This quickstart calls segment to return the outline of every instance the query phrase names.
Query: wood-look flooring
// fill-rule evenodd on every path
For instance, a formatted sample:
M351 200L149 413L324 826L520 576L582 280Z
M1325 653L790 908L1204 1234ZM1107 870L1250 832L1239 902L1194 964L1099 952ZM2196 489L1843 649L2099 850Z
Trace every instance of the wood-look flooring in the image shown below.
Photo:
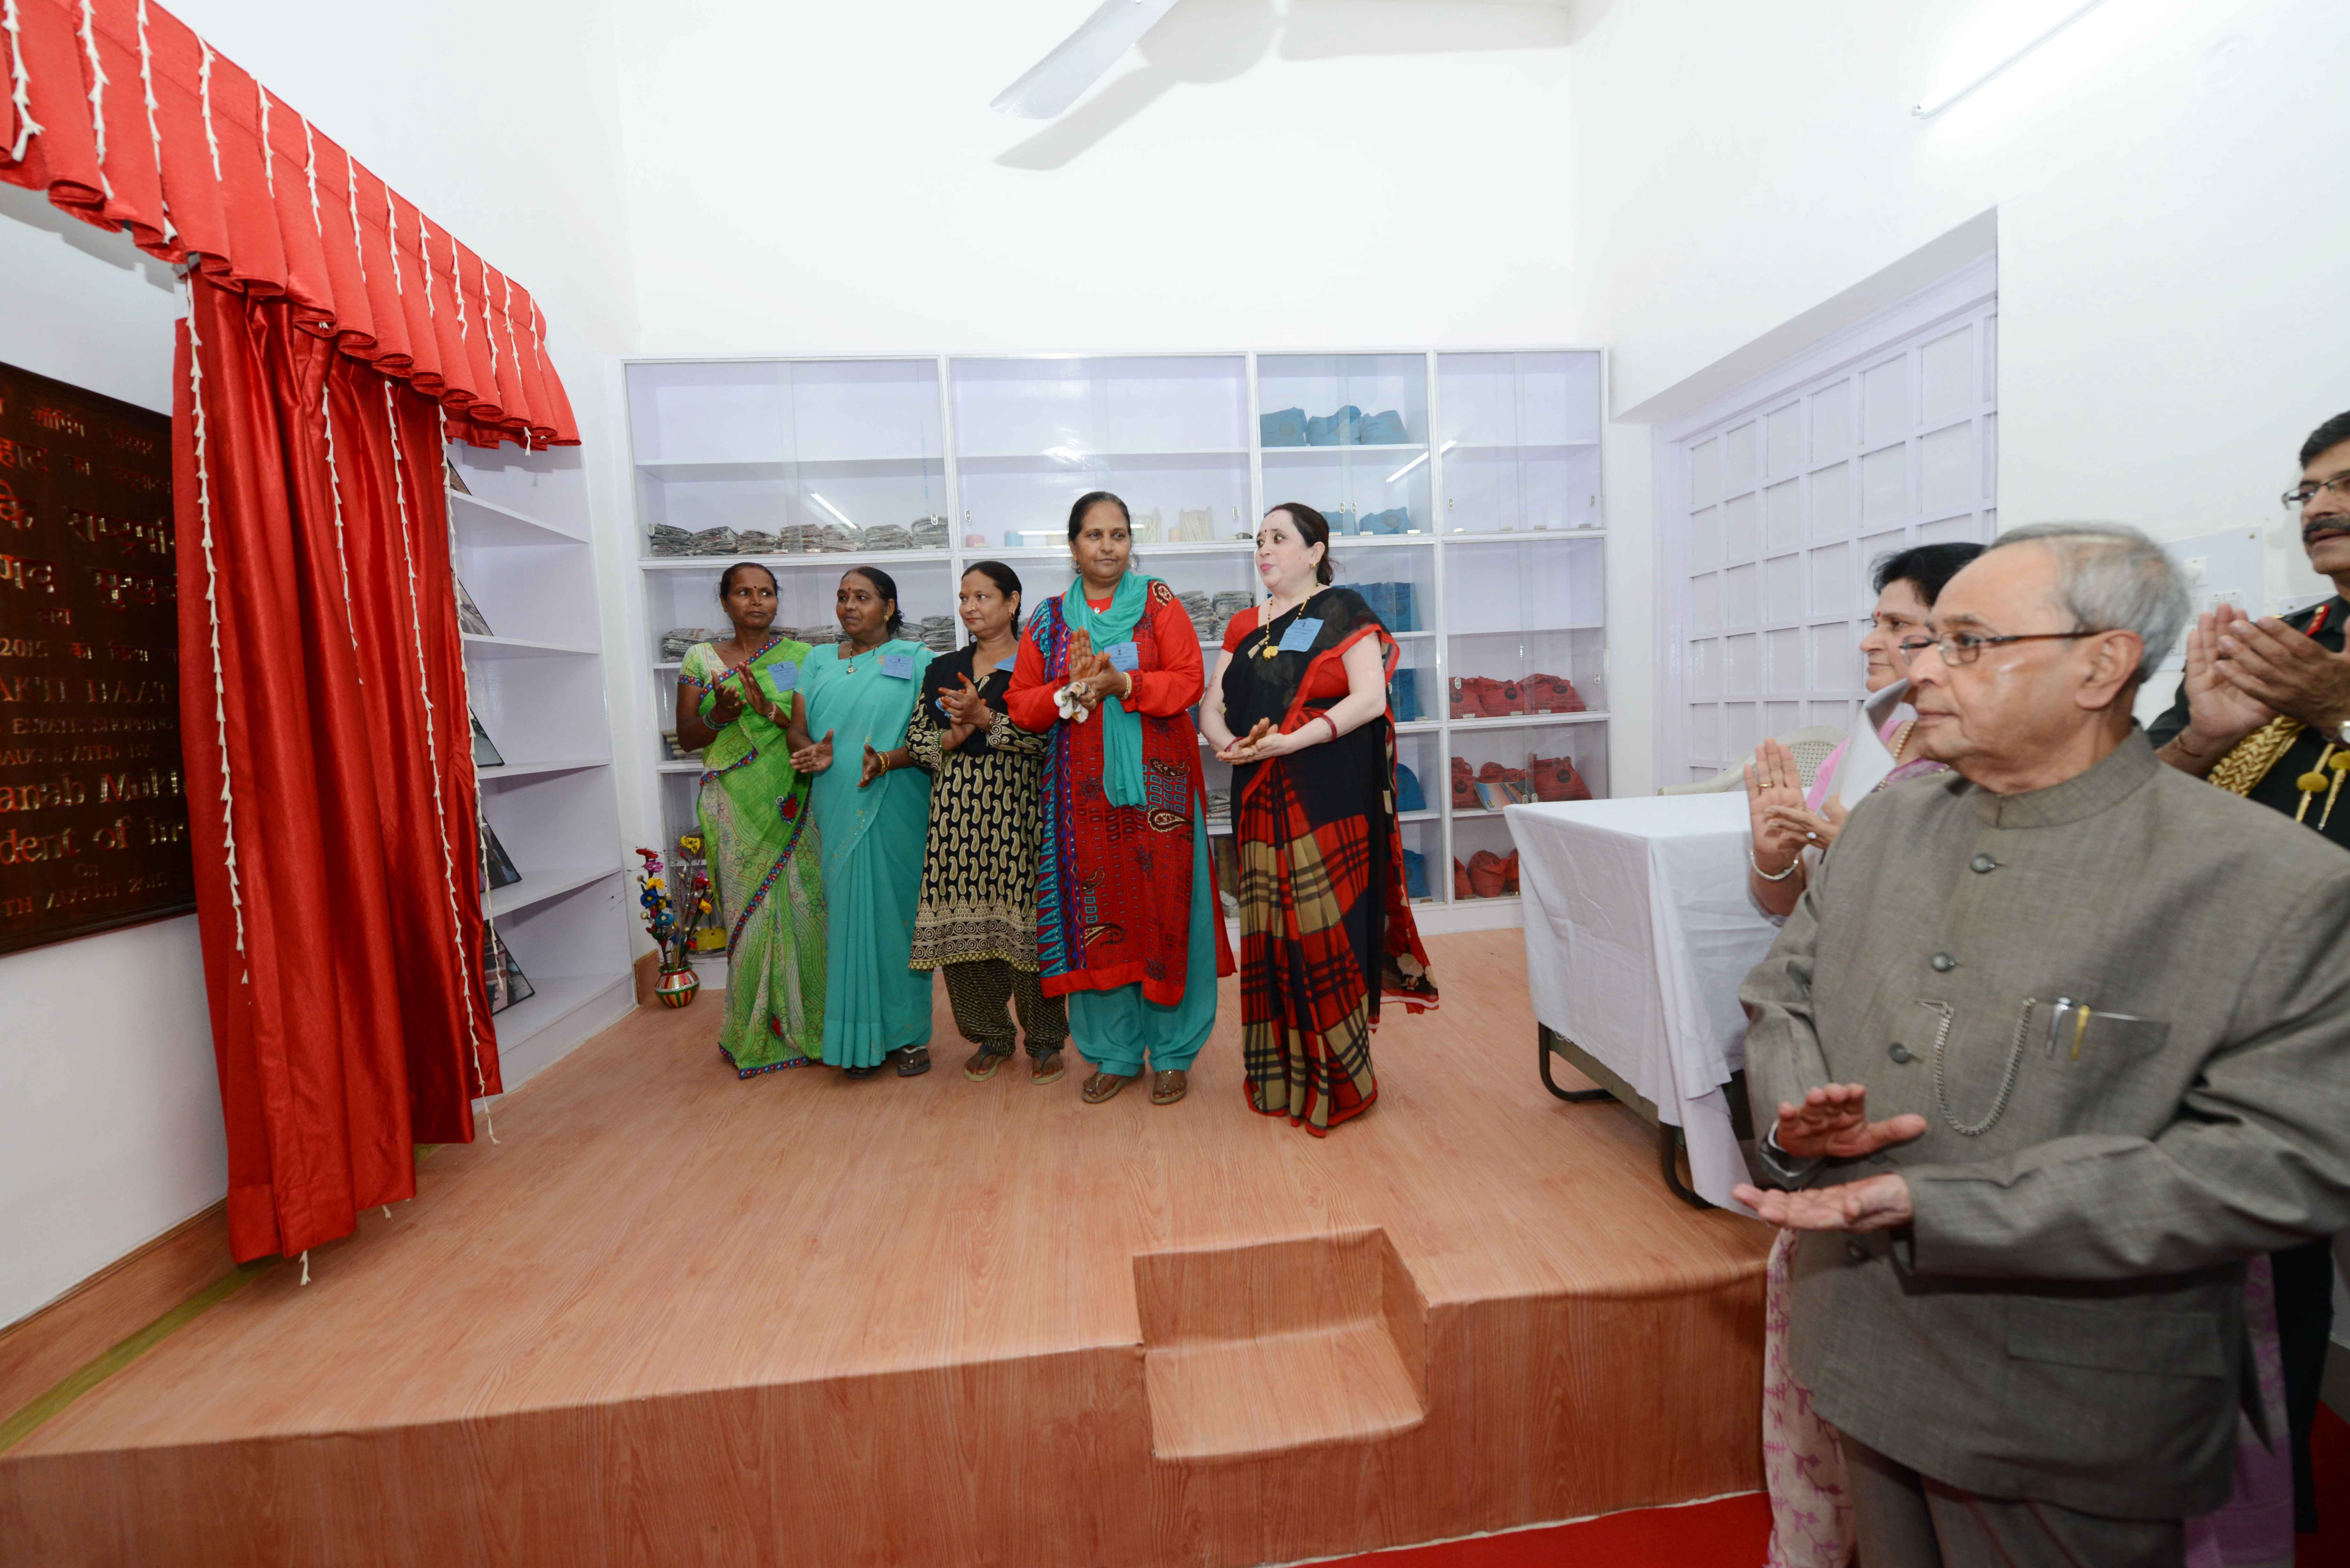
M1617 1106L1563 1105L1543 1090L1516 932L1431 940L1443 1009L1415 1019L1391 1008L1375 1045L1379 1104L1325 1140L1249 1111L1240 1086L1236 982L1183 1104L1154 1108L1143 1085L1098 1107L1079 1101L1083 1068L1040 1090L1018 1059L984 1085L968 1083L941 988L931 1075L850 1082L823 1068L736 1080L717 1057L715 994L681 1012L640 1009L500 1105L497 1143L444 1148L421 1172L419 1197L296 1268L273 1270L63 1412L0 1461L0 1559L15 1563L650 1564L1260 1564L1756 1487L1762 1228L1674 1201L1655 1179L1652 1134Z

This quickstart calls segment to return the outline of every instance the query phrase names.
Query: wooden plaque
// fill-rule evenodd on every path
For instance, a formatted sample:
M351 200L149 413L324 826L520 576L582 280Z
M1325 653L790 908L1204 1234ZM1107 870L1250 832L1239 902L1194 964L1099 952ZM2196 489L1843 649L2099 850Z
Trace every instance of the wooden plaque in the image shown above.
M169 417L0 364L0 953L193 909L194 898L180 737L177 606Z

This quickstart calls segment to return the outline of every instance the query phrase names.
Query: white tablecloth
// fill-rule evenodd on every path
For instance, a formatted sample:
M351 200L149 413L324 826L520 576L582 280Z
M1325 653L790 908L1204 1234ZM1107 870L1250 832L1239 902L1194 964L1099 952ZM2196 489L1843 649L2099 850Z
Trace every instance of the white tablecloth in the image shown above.
M1723 1087L1743 1062L1745 1019L1737 996L1741 981L1771 948L1778 929L1752 901L1746 884L1749 817L1745 795L1735 793L1512 805L1505 815L1519 853L1529 983L1535 1017L1617 1073L1686 1135L1695 1189L1713 1203L1736 1209L1729 1189L1748 1178Z

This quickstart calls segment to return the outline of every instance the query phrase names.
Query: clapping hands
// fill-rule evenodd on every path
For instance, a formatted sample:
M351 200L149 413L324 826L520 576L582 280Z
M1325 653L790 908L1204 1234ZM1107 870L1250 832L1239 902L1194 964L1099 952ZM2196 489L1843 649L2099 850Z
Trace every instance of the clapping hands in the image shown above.
M1275 732L1270 720L1260 718L1244 735L1234 738L1216 753L1219 760L1230 763L1244 764L1284 754L1291 749L1288 735Z
M833 731L828 730L823 738L806 746L795 749L791 754L791 763L795 770L803 774L815 774L826 771L833 762Z
M942 690L939 701L951 724L968 733L972 732L983 732L991 726L994 716L978 688L965 675L959 677L960 687Z

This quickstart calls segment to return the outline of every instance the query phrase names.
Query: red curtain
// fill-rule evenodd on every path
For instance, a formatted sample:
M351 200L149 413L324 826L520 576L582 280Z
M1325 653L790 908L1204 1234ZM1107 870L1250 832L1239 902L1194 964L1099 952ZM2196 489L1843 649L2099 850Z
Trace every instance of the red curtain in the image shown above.
M473 1098L500 1092L495 1043L483 992L476 803L442 476L443 405L352 359L302 325L300 305L233 291L196 275L181 335L174 422L176 516L182 629L182 724L203 952L229 1145L228 1212L236 1258L297 1252L354 1230L358 1210L413 1195L412 1143L471 1140Z
M544 351L544 318L530 296L398 196L307 120L151 0L0 0L0 181L47 192L53 203L104 229L128 232L141 249L172 263L191 260L210 278L255 297L287 300L292 325L440 401L450 411L451 435L486 446L509 438L531 445L576 444L577 428L561 384Z

